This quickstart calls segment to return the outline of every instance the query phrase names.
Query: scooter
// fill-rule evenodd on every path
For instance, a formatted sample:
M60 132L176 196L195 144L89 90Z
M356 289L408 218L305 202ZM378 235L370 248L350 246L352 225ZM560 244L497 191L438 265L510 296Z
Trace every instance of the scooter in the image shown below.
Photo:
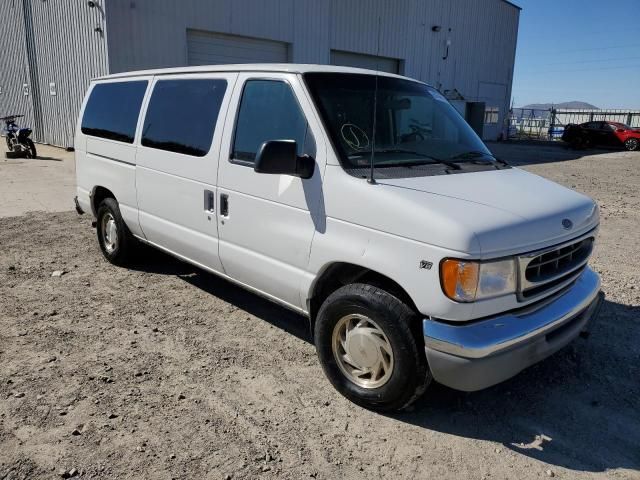
M6 141L9 152L6 153L7 158L16 158L21 157L32 158L36 158L37 155L36 148L33 141L28 137L32 134L32 129L27 127L21 128L16 124L16 119L23 117L23 115L8 115L10 116L0 117L0 120L5 122L5 126L4 131L6 135Z

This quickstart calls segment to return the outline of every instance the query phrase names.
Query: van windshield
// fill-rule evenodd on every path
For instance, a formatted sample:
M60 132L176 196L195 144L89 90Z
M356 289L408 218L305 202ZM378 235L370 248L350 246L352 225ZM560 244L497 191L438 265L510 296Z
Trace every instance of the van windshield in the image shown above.
M422 174L442 174L443 169L466 171L458 166L466 163L475 163L473 170L499 168L492 155L477 135L445 98L436 89L417 82L384 76L378 76L376 115L375 123L373 116L376 78L373 74L313 73L304 74L304 79L319 110L342 165L349 172L369 168L373 152L375 168L432 166Z

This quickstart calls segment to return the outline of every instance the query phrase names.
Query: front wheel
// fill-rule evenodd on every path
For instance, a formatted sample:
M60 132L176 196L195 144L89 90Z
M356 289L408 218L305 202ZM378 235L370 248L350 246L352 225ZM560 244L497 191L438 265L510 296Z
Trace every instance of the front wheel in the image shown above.
M364 284L350 284L339 289L328 297L320 308L314 329L316 349L325 374L334 387L344 396L355 403L372 410L385 411L402 409L414 401L424 392L431 380L423 345L420 340L420 330L414 311L393 295L379 288Z
M34 143L31 139L27 139L25 140L25 144L27 151L27 158L34 158L34 160L37 156L37 153L36 148Z
M630 138L625 141L624 145L626 150L631 151L636 151L640 149L640 140L636 138Z

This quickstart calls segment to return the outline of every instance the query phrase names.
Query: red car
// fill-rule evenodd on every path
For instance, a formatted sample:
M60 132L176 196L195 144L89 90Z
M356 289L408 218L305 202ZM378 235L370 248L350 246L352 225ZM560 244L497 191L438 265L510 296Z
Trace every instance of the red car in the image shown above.
M578 125L574 124L567 124L561 139L575 148L586 148L592 146L622 147L630 151L635 151L640 150L640 129L630 127L622 123L605 121L593 121Z

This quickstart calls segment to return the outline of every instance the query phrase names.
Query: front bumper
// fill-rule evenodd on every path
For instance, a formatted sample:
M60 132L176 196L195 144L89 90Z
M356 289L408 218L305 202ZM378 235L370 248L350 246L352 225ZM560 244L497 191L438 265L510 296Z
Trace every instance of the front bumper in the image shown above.
M465 391L475 391L497 384L515 375L522 370L554 353L569 343L584 330L591 319L596 317L604 296L600 289L600 277L587 267L573 285L559 295L520 310L478 321L457 325L430 319L423 320L423 328L426 354L432 374L435 380L452 388Z

